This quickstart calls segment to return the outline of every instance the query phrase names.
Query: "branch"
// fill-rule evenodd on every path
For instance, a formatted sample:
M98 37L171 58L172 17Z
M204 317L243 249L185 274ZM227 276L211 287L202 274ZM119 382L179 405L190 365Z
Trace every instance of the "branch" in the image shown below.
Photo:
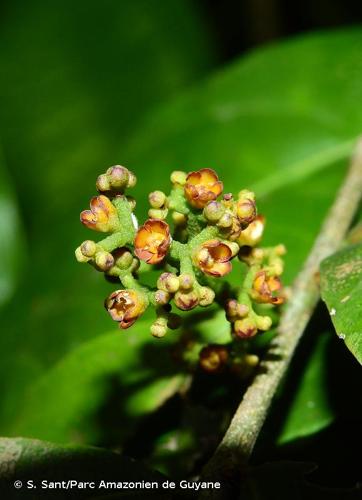
M278 386L288 367L298 343L319 299L318 274L320 264L323 259L338 250L352 221L362 195L362 138L357 145L349 170L302 270L295 280L291 297L282 315L277 334L271 343L264 359L261 363L257 374L246 392L236 411L225 435L208 464L204 468L201 480L225 482L232 482L248 461ZM201 498L223 499L228 493L224 490L211 490L203 494Z

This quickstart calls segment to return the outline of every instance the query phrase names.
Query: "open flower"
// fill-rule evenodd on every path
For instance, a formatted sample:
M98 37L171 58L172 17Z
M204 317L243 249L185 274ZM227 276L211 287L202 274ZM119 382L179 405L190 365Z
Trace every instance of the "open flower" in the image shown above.
M163 260L167 252L171 242L171 238L168 224L162 220L156 219L150 219L145 222L145 224L138 229L134 242L135 246L135 254L142 260L149 264L157 264Z
M198 249L194 257L194 262L203 272L212 276L219 277L225 276L227 274L231 271L232 267L230 260L232 257L232 252L229 246L217 239L205 241Z
M117 210L110 200L105 195L98 195L100 196L93 197L90 202L90 210L85 210L81 212L80 217L81 222L86 226L91 229L102 232L112 232L118 228L119 222Z
M190 204L196 208L204 208L208 202L216 199L221 193L223 189L223 183L219 180L217 175L213 169L205 168L198 171L189 173L187 176L184 188L185 195Z
M119 323L120 328L125 329L129 328L143 313L147 306L146 300L142 294L132 289L127 289L125 290L116 290L106 299L105 306L114 321L120 322Z
M279 278L275 276L268 276L266 271L259 271L256 275L253 284L252 292L251 293L254 300L261 303L268 303L276 305L283 303L284 299L280 296L278 296L278 292L281 290L281 283Z
M265 226L265 219L262 215L258 215L246 228L247 229L242 230L236 240L239 246L248 246L252 247L256 245L261 241L263 234Z

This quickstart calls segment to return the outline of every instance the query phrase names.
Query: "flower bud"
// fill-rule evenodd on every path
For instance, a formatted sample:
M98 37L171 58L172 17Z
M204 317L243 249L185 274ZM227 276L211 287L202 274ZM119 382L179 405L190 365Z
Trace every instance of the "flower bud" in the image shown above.
M257 328L255 320L249 316L245 317L245 318L237 320L234 324L234 332L238 337L243 338L249 338L255 336L257 332Z
M75 251L75 256L78 262L82 263L86 263L89 262L90 258L86 256L82 253L81 247L77 247L77 248Z
M179 285L180 289L186 291L192 289L195 281L195 279L193 275L189 273L183 273L179 275Z
M181 226L186 225L187 219L186 215L176 211L172 212L172 219L175 225L177 226Z
M149 194L149 202L152 208L156 208L157 209L162 208L165 204L167 198L165 194L161 191L154 191Z
M96 253L95 258L95 263L98 269L102 271L106 271L110 269L114 264L114 260L113 255L108 252L104 251L100 251Z
M199 298L197 293L193 290L192 290L188 292L177 291L174 297L174 299L175 305L180 309L185 311L190 310L191 310L197 306L199 302Z
M236 321L234 320L239 319L243 318L248 315L250 309L247 305L239 303L236 299L229 299L227 302L225 307L227 319L230 321Z
M200 288L199 288L198 292L199 298L199 305L203 307L205 307L213 303L215 296L215 292L209 287L204 286Z
M229 228L232 226L233 222L233 217L232 213L228 212L225 212L221 218L219 220L217 224L218 227L223 228Z
M131 211L134 211L136 207L136 202L135 198L131 196L127 196L126 198L129 204Z
M239 192L239 198L236 205L236 212L239 220L241 224L245 229L248 225L255 220L257 214L256 210L255 197L254 193L244 190Z
M97 248L97 246L95 242L91 240L87 240L83 242L80 247L82 254L87 257L92 257L95 255Z
M121 247L123 248L119 248L112 252L112 254L114 258L114 262L116 266L120 269L124 270L130 268L133 262L133 256L131 252L125 247Z
M164 337L167 332L167 319L163 317L160 317L156 319L156 320L151 326L150 330L152 335L157 338L161 338Z
M279 278L272 275L268 275L265 270L260 270L256 275L253 283L253 287L251 291L251 295L254 300L260 303L268 303L276 305L283 303L284 299L278 293L281 289L281 283Z
M167 292L163 290L158 290L154 293L154 297L156 304L160 306L163 305L167 304L170 300L171 299L171 295Z
M128 184L130 173L128 169L120 165L116 165L111 167L107 169L106 174L108 178L111 188L120 192L124 191Z
M268 316L257 316L256 319L256 323L258 330L265 331L269 330L271 328L272 324L272 319Z
M163 290L170 293L174 293L178 291L180 284L179 279L175 274L167 272L161 274L157 282L157 287L161 290Z
M224 368L228 361L229 355L227 347L220 345L210 345L203 348L200 353L199 358L200 367L205 371L211 373L215 373L220 371Z
M129 171L129 175L127 187L129 188L133 188L136 184L137 182L137 178L134 174L133 172Z
M220 202L216 201L210 201L205 207L203 211L204 216L208 221L213 222L218 222L220 219L225 213L225 208Z
M96 183L96 187L98 191L102 193L103 192L107 193L111 190L111 186L107 174L102 174L98 176Z
M154 209L152 208L148 210L148 216L152 219L154 219L165 220L168 214L168 210L167 208L163 209Z
M133 273L137 271L139 269L140 265L140 260L137 258L133 258L132 263L130 267L130 272Z
M179 171L173 171L171 175L170 179L173 184L176 184L182 186L186 183L186 179L187 175L185 172Z

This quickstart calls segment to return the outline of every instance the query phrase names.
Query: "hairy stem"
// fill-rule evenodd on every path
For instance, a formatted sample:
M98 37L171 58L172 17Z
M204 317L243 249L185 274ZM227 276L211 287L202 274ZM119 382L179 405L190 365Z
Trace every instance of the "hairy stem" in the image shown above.
M351 223L360 201L362 192L362 139L357 145L350 168L333 204L302 270L294 282L292 296L285 309L280 322L277 335L273 340L255 378L245 393L221 442L202 474L202 480L230 482L242 473L243 466L248 462L259 433L265 420L275 392L288 367L298 343L319 299L318 273L320 262L339 248ZM227 498L230 493L224 488L220 490L211 490L203 494L200 498Z

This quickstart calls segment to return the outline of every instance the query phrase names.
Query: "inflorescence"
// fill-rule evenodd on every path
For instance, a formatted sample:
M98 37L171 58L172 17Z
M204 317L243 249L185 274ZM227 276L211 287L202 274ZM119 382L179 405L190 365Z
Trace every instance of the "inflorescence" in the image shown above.
M125 194L126 190L135 186L137 177L125 167L117 165L110 168L97 179L96 186L99 194L90 200L90 209L80 213L80 221L89 228L109 235L100 241L86 240L76 250L76 257L79 262L87 262L106 275L107 279L119 281L122 287L111 293L105 302L105 306L112 319L118 322L121 329L129 328L151 305L156 310L156 318L151 327L151 334L156 337L163 337L169 328L178 328L182 319L172 310L172 306L182 311L190 311L198 306L207 307L214 303L224 308L234 339L247 339L271 328L273 319L267 313L269 309L282 303L284 299L280 279L283 269L284 245L268 248L258 247L263 235L265 220L257 211L254 192L241 190L235 199L231 193L222 194L224 186L213 169L206 168L187 174L180 171L173 172L171 176L172 189L168 195L161 191L150 192L148 218L140 228L134 212L136 201ZM226 362L228 354L224 346L206 346L200 353L200 364L207 371L215 371ZM157 282L153 288L140 283L142 266L152 266L159 271ZM232 286L225 278L232 270L234 260L241 262L239 286ZM267 305L261 315L259 304Z

